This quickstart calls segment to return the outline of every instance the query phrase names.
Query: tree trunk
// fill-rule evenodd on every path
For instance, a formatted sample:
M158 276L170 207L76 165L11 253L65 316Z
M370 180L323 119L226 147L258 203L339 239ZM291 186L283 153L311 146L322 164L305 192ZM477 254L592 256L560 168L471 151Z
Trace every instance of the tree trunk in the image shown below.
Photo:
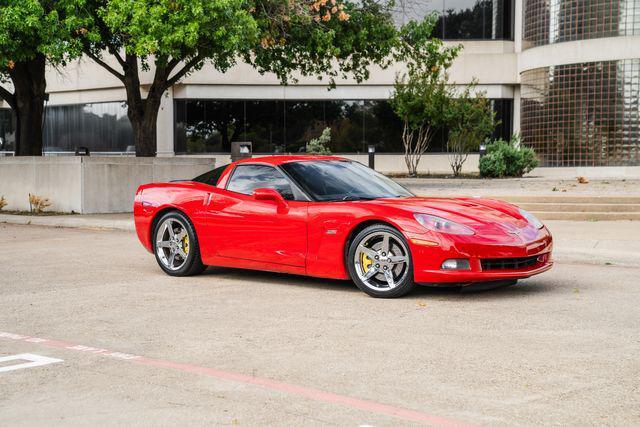
M156 155L157 143L157 121L158 109L156 109L154 114L152 112L144 114L144 116L140 118L136 116L135 118L129 117L132 125L136 155L138 157L153 157Z
M18 62L9 73L14 87L14 95L15 105L14 110L17 126L15 156L41 156L43 145L43 127L44 105L46 94L46 81L45 74L46 58L42 55L37 55L34 59L24 62Z
M137 157L155 157L157 149L157 119L159 112L163 90L159 90L156 85L152 85L146 99L141 98L140 83L138 71L138 60L136 56L132 55L127 55L124 70L124 77L123 82L127 93L128 115L133 131L134 143Z

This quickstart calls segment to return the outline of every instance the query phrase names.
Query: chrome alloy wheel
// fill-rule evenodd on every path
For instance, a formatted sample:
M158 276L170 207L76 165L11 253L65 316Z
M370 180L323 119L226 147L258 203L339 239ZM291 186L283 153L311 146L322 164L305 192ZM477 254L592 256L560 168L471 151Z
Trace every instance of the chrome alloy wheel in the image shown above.
M409 253L407 247L397 236L385 231L379 231L366 236L356 248L353 261L356 273L360 279L367 287L379 291L392 290L406 278L409 268Z
M156 250L158 257L164 266L171 270L178 270L183 267L187 260L190 248L190 244L188 234L185 226L182 222L175 218L167 218L158 226L156 234Z

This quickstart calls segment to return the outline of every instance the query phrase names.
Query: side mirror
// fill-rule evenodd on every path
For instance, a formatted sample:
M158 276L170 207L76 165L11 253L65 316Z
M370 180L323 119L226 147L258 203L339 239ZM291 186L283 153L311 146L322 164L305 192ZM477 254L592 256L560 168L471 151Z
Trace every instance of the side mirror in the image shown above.
M269 188L258 188L253 191L253 196L256 200L269 201L274 201L278 206L283 207L288 207L287 203L284 198L277 190Z

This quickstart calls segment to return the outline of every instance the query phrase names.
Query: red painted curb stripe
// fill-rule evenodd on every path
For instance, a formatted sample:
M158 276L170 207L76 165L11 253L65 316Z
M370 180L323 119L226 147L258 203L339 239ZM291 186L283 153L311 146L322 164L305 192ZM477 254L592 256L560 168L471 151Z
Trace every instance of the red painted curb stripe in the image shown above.
M450 419L421 412L385 404L283 382L275 380L199 366L158 359L149 358L137 355L112 351L106 349L81 345L65 341L55 340L4 332L0 332L0 339L28 342L48 347L84 352L131 362L147 366L161 367L184 372L197 374L224 380L254 385L271 390L301 396L313 400L325 402L363 410L374 413L388 415L424 424L451 427L474 427L474 425L460 422Z

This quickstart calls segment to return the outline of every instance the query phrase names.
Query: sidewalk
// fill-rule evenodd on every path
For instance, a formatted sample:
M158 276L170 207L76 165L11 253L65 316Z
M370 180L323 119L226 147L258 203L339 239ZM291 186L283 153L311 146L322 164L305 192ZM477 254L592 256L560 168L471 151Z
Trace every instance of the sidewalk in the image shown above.
M119 214L88 214L52 215L38 216L26 215L0 214L0 223L16 224L23 225L34 225L54 227L61 227L91 229L102 229L131 231L135 230L133 219L133 213L123 213Z
M634 267L640 267L640 227L637 222L627 221L602 221L596 222L574 221L544 221L554 236L554 258L557 262L564 263L605 265L609 263L616 265ZM0 214L0 223L88 229L96 229L130 231L134 230L133 218L131 212L122 214L61 215L57 216L27 216Z
M486 179L430 178L395 178L394 180L405 186L415 193L421 196L437 196L446 197L465 196L469 197L480 196L484 197L489 196L497 197L502 196L514 197L521 196L603 196L640 197L640 179L590 179L588 183L582 184L578 183L577 179L552 179L544 177L527 177L525 178Z

